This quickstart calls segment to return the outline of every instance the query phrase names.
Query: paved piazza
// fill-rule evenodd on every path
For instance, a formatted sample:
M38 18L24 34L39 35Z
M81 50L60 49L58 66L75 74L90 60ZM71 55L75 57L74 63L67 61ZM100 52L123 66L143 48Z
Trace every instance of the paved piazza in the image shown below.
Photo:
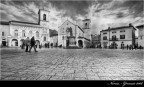
M27 53L23 50L19 48L2 48L1 51L1 80L144 80L144 60L143 56L144 52L143 50L128 50L114 49L116 50L108 49L70 49L50 48L45 49L47 48L38 49L39 52L35 53L32 48L32 53Z

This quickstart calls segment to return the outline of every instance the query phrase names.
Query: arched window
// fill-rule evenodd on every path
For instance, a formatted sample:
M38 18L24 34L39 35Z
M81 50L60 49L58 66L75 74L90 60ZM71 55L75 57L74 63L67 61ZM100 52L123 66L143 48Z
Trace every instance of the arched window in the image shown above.
M32 31L29 31L29 35L31 38L32 34Z
M46 41L46 37L44 37L44 41Z
M15 30L14 32L14 36L18 36L18 30Z
M46 20L46 14L43 14L43 20L47 21Z
M36 33L36 37L39 37L39 32L37 31Z
M22 30L22 37L25 37L25 30Z

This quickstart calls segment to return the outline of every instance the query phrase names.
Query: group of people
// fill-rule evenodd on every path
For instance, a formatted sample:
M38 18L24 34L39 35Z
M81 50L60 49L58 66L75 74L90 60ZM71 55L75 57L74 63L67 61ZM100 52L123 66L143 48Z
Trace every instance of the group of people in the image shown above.
M125 45L127 46L121 45L121 49L133 50L133 49L137 50L135 49L142 49L142 46L134 45Z
M31 49L34 48L34 51L37 52L38 52L36 49L36 42L34 36L33 36L30 40L28 36L25 41L25 45L26 47L25 52L31 52Z

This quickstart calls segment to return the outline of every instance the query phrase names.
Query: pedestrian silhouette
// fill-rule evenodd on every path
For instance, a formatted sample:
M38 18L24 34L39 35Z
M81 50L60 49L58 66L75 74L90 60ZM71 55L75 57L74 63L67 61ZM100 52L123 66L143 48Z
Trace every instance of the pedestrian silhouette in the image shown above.
M34 48L34 51L37 52L38 52L36 49L36 45L35 47L36 42L34 36L31 38L30 44L31 42L31 48L30 46L29 52L31 52L31 49Z
M25 41L26 48L25 52L28 52L28 50L30 46L30 40L28 36Z

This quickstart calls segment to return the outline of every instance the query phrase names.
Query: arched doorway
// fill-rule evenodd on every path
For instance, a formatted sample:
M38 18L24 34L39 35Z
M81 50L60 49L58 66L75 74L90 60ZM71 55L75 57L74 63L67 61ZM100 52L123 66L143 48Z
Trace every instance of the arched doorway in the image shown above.
M18 46L18 40L16 39L12 39L12 46Z
M81 40L78 41L78 46L81 48L83 48L83 41Z
M40 41L38 40L36 40L36 48L40 46Z
M6 46L7 44L5 37L3 40L2 38L2 46Z
M66 40L66 45L68 48L69 44L69 40Z
M6 41L2 41L2 46L6 46Z

